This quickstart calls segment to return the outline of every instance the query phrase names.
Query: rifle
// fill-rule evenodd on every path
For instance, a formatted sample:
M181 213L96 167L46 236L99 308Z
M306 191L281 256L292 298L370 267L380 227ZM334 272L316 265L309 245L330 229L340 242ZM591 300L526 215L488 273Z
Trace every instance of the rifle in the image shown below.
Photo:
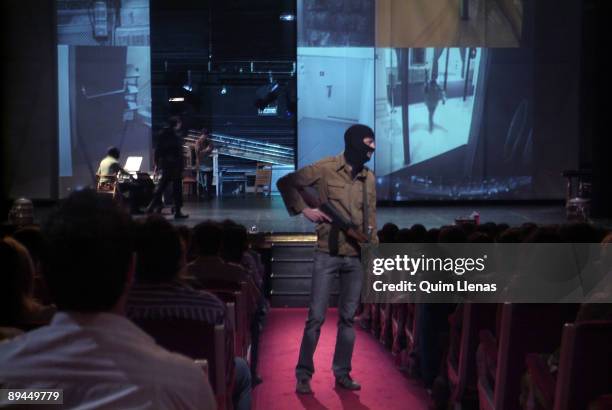
M317 208L330 217L332 225L337 226L340 230L344 231L347 236L352 238L359 243L365 243L370 242L368 238L363 232L359 230L357 226L343 216L331 203L322 201L318 192L314 187L308 186L298 190L307 205L312 208Z

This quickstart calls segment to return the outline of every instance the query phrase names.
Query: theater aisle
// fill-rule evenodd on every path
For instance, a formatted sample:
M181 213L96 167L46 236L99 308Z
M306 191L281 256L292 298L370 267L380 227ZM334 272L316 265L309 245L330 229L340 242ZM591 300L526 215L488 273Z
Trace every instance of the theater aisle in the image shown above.
M294 369L297 359L304 323L308 310L301 308L273 308L269 313L266 325L261 339L259 369L264 382L254 390L253 409L258 410L312 409L391 410L398 409L425 410L429 401L426 391L417 383L406 378L394 365L392 356L372 335L356 327L356 342L353 359L353 369L352 374L362 385L362 391L354 392L335 390L333 374L331 368L336 332L337 313L336 309L330 309L323 327L315 357L316 372L311 383L314 392L313 396L304 396L295 394L295 382Z

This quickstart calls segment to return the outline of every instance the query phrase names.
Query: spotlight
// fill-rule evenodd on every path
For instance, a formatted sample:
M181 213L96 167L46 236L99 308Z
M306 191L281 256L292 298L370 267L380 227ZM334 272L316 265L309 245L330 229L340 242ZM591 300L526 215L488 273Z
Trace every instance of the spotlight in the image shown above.
M193 90L193 87L189 84L184 84L182 88L187 91L190 92L194 91Z
M226 86L222 86L221 91L220 89L220 94L222 95L226 95L227 93L227 88Z

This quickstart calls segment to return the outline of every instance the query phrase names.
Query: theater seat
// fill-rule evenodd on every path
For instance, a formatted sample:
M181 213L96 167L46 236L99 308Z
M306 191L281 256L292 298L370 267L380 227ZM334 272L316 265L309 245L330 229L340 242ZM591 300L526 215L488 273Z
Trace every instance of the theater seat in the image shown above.
M460 332L456 338L451 337L451 343L456 343L448 350L452 353L447 356L447 370L451 393L450 399L453 404L459 405L467 397L476 397L477 374L476 367L476 353L479 342L479 332L484 329L491 331L495 328L497 305L493 304L474 304L469 303L459 306L462 308L456 312L461 316L454 319L461 323L451 323L451 327L460 327Z
M380 310L379 317L380 325L379 323L380 330L379 341L384 345L387 350L391 350L392 344L392 308L393 304L389 303L385 303L380 305Z
M578 308L577 304L515 304L505 303L502 308L502 314L497 338L486 331L481 332L481 342L479 348L486 356L490 356L492 344L496 345L496 353L493 375L488 373L486 367L478 363L478 395L481 410L513 410L519 407L520 386L521 378L526 369L526 355L531 352L552 352L558 347L564 323L574 320Z
M597 399L601 395L612 393L612 321L591 321L564 325L558 376L555 391L554 410L570 410L586 408L586 404Z
M406 346L406 340L403 331L404 326L405 326L407 306L409 304L402 303L400 304L396 303L390 305L392 306L391 321L392 340L391 351L395 358L398 365L400 365L400 353Z
M235 291L219 289L213 289L208 291L210 291L220 298L223 301L230 304L234 307L233 312L228 311L234 326L234 338L235 342L234 347L235 351L235 355L247 359L250 342L250 335L248 321L248 312L245 293L240 291Z
M154 338L156 343L168 350L185 355L195 360L207 359L210 382L215 394L219 408L229 408L231 404L231 396L228 392L233 391L233 356L230 362L226 353L226 331L224 325L215 325L207 324L201 321L182 319L140 319L132 321L144 331Z
M418 365L415 361L413 352L416 346L418 335L416 324L416 319L419 308L419 304L409 303L405 307L405 315L403 327L401 328L402 336L404 340L404 344L400 354L400 359L401 367L411 373L412 371L417 369Z

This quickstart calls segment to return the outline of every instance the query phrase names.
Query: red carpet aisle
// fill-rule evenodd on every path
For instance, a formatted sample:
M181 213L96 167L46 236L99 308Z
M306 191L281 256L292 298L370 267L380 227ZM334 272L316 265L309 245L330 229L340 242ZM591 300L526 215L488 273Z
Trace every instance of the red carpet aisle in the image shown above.
M311 384L315 396L300 396L295 393L295 383L294 368L297 360L303 327L308 310L300 308L275 308L270 311L264 332L262 336L259 370L264 382L255 389L253 404L254 410L291 410L295 409L332 410L338 409L355 410L414 410L427 409L428 397L426 391L416 383L404 377L394 365L391 354L369 334L357 328L357 336L353 359L353 369L352 374L362 385L362 390L357 392L338 391L334 387L334 380L331 368L336 332L337 313L336 309L329 309L315 356L316 371Z

